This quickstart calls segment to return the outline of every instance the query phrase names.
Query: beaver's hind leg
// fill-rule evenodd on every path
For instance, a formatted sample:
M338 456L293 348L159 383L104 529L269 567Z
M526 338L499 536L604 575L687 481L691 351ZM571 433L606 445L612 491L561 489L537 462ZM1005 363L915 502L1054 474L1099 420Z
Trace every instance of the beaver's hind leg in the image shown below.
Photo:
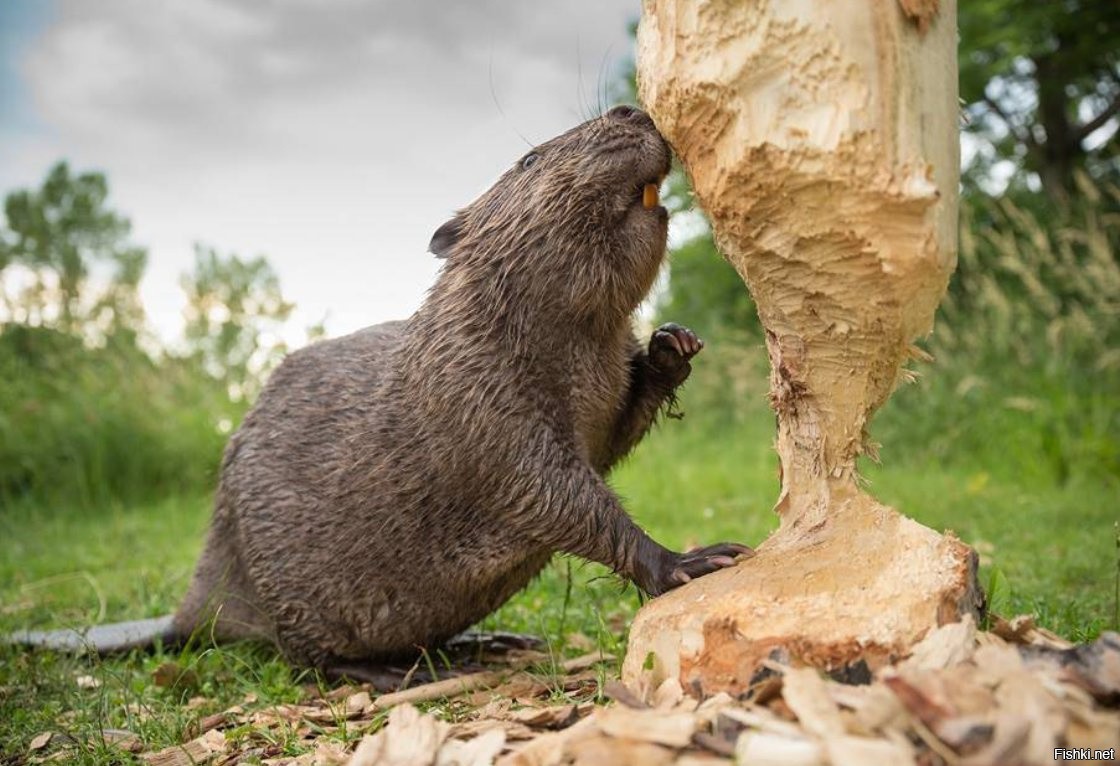
M251 639L274 641L274 631L270 621L262 609L241 557L239 546L240 538L233 515L223 501L220 491L204 550L195 570L191 585L174 618L175 632L184 637L197 633L222 641Z

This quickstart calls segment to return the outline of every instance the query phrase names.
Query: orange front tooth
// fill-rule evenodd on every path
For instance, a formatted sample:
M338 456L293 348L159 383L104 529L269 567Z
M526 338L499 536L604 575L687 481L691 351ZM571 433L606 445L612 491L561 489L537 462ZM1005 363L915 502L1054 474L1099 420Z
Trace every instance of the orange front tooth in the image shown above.
M658 205L659 201L659 190L657 185L652 183L644 185L642 202L645 209L650 209Z

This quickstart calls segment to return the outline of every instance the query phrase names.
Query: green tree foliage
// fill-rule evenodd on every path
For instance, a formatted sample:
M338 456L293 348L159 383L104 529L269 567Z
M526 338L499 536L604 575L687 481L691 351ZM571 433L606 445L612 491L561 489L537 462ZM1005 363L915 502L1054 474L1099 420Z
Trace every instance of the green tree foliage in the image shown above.
M131 229L129 220L106 208L109 186L101 173L72 174L66 162L60 162L53 167L39 190L19 190L8 195L4 203L7 226L0 234L0 275L10 277L12 267L23 267L27 279L22 289L0 290L8 318L26 324L52 327L68 333L84 331L106 335L137 329L144 317L136 290L146 264L146 251L127 242ZM90 274L100 267L108 267L105 290L90 289Z
M1075 193L1074 171L1084 169L1100 180L1116 180L1120 170L1115 138L1117 116L1120 112L1120 10L1114 0L1065 0L1061 2L1024 2L1020 0L969 0L959 5L960 50L960 88L969 119L966 129L979 140L980 150L967 170L966 180L973 183L987 179L995 162L1010 161L1013 167L1012 186L1025 186L1037 178L1053 200Z
M197 366L171 356L154 359L136 346L120 343L92 347L77 336L46 327L7 322L0 326L0 508L21 499L93 509L118 501L146 500L181 491L197 492L212 485L226 436L218 426L224 420L238 417L243 408L230 403L222 386L198 374Z
M234 254L222 255L210 247L196 245L194 270L180 280L188 299L185 335L191 355L209 375L231 387L234 398L254 397L263 376L282 356L286 349L277 334L294 307L282 295L278 276L263 256L245 260Z
M194 271L182 279L188 298L187 353L160 348L146 322L137 291L146 263L146 251L129 243L130 222L107 206L109 190L105 177L97 173L72 174L65 162L56 164L39 190L14 190L5 201L6 226L0 230L0 402L0 508L21 498L91 507L113 502L211 488L225 438L258 390L262 378L283 348L275 337L293 307L282 297L278 278L262 256L247 261L198 246Z
M662 321L682 321L704 336L722 335L734 331L756 333L759 326L755 306L734 267L719 255L709 231L693 237L672 251L670 259L670 287L660 296L656 308L657 318Z
M1120 189L1113 185L1096 185L1082 172L1075 177L1079 205L1055 205L1041 213L1006 196L998 199L977 196L963 204L960 258L951 293L942 303L932 337L923 341L933 354L933 362L919 366L917 385L902 387L873 424L873 434L888 447L886 454L898 453L939 463L973 463L991 471L1061 483L1088 476L1094 481L1115 481L1120 475L1120 278L1116 249L1120 236L1120 213Z

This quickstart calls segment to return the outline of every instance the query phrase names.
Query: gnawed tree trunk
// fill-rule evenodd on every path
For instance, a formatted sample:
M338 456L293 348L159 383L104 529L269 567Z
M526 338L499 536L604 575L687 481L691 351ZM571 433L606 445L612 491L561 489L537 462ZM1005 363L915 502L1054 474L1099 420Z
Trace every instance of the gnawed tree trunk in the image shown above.
M691 583L643 607L633 626L623 676L629 683L679 677L686 689L742 691L770 655L834 670L866 663L873 668L900 656L932 628L979 609L975 552L951 536L943 536L878 503L857 485L856 458L873 452L865 427L896 385L916 337L926 334L956 260L958 158L955 0L754 0L645 0L638 38L638 70L641 99L684 163L721 248L752 291L766 332L781 468L780 527L749 561Z

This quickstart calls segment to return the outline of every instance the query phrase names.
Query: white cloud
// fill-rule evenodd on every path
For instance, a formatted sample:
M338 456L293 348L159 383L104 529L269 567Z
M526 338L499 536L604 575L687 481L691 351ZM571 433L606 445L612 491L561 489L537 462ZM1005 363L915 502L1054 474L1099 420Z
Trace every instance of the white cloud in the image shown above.
M77 169L102 168L108 175L116 208L132 217L136 240L152 250L143 290L150 317L166 337L176 333L181 321L177 276L189 267L195 239L246 255L266 253L280 273L285 292L298 303L297 327L330 315L333 334L409 313L417 307L438 266L425 251L429 235L454 209L468 203L526 149L519 133L534 141L545 140L584 118L597 106L604 58L614 63L629 51L626 25L639 12L638 0L585 0L561 4L514 0L448 4L434 0L368 3L259 2L239 0L154 4L140 0L61 0L56 18L26 56L23 69L42 128L31 132L0 124L0 190L37 183L54 160L66 156Z

